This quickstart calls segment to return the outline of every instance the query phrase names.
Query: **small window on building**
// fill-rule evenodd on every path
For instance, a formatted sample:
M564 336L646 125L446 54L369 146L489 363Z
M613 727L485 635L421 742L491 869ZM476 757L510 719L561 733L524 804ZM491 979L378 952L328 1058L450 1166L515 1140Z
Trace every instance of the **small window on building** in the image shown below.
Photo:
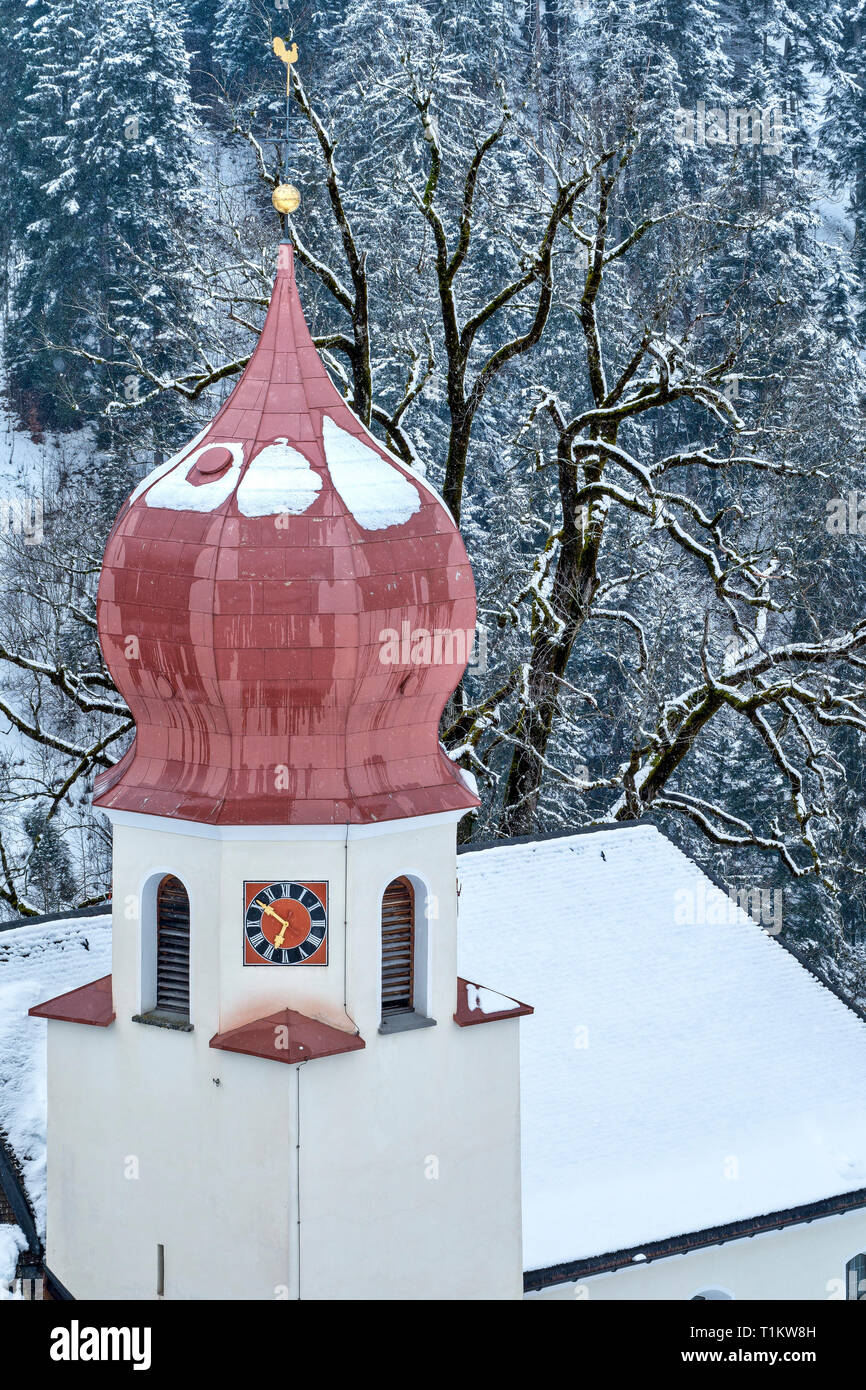
M160 882L157 894L157 969L156 1010L189 1019L189 976L190 910L188 894L182 882L174 876L167 876Z
M866 1253L860 1253L851 1259L846 1266L846 1300L866 1301Z
M414 965L415 945L414 894L412 886L406 878L399 878L390 883L384 893L382 905L382 1016L384 1020L395 1015L410 1013L414 1010Z

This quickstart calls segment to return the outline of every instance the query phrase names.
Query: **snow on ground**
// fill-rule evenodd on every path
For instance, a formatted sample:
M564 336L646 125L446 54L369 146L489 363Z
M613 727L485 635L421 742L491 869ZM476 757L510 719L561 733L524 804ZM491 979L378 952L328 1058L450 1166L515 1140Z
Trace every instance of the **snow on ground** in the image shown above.
M63 434L46 433L43 442L36 442L0 404L0 490L6 497L20 490L34 497L50 499L53 494L54 481L60 468L73 468L84 462L92 461L96 452L91 431L87 429Z
M111 916L103 914L0 931L0 1125L22 1167L24 1180L40 1233L44 1235L45 1215L45 1163L46 1101L45 1020L27 1017L29 1007L104 976L111 971Z
M14 486L32 487L41 485L46 471L46 456L51 450L33 441L28 433L17 428L10 415L0 409L0 487L7 491Z
M645 825L460 854L459 974L535 1006L535 1015L521 1020L524 1266L533 1269L630 1247L803 1204L866 1186L866 1025L714 887L693 863L654 828Z
M20 1252L26 1249L27 1242L20 1228L16 1225L0 1224L0 1301L7 1299L11 1296L7 1287L14 1279L18 1256Z

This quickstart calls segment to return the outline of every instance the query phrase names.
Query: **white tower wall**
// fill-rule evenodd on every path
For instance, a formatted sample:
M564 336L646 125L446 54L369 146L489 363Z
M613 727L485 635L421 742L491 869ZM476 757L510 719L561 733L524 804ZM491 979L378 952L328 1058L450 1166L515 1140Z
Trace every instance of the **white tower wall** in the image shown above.
M116 812L114 820L113 1022L107 1029L49 1021L48 1265L76 1297L148 1298L157 1296L157 1245L164 1246L165 1296L181 1298L519 1298L521 1287L518 1022L513 1018L461 1029L452 1019L456 1003L456 813L362 827L279 827L227 830ZM329 957L327 966L244 966L243 883L291 878L329 884ZM416 1008L436 1025L380 1034L380 910L385 885L402 874L414 881L419 951L428 933ZM155 881L168 872L181 878L190 896L190 1031L185 1032L131 1021L151 1006ZM287 1007L364 1039L366 1049L291 1065L210 1048L210 1038Z

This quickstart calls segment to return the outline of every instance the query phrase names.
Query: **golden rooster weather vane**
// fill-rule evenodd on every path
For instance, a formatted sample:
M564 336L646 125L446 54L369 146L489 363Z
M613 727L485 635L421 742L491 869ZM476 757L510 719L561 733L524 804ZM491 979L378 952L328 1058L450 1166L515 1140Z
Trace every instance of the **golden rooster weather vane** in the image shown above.
M289 126L292 68L298 59L298 46L294 41L289 48L283 39L278 36L273 39L273 53L286 65L286 114L285 127L286 165L288 165L289 143ZM299 207L301 199L299 190L292 183L280 183L273 189L272 202L275 209L283 215L291 215Z
M277 57L287 66L287 97L290 93L291 67L298 61L298 50L296 41L291 44L291 48L287 48L286 44L283 39L278 36L273 39L273 50Z

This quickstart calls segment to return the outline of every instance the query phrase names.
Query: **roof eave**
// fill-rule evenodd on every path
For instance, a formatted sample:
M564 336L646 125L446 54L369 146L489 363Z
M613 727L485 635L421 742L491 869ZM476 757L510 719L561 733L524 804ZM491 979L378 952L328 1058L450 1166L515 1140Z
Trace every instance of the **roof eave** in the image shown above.
M636 1268L658 1259L690 1253L699 1249L774 1231L866 1207L866 1187L795 1207L628 1248L524 1272L524 1292L533 1292L562 1283L570 1283L600 1274L614 1272L625 1267Z

